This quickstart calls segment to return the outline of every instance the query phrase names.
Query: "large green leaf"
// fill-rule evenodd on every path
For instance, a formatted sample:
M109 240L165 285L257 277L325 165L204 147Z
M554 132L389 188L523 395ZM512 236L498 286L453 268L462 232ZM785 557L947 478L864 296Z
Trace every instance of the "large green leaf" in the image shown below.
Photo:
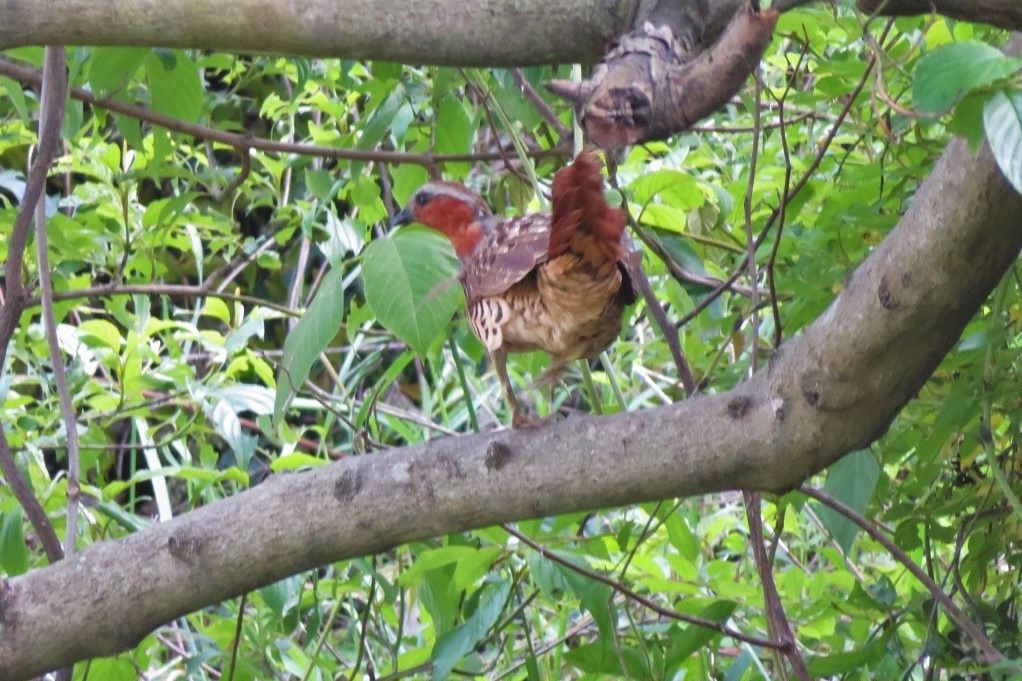
M462 303L463 293L457 279L457 261L449 240L434 231L423 228L407 227L386 238L376 240L367 247L363 257L362 274L367 302L381 324L410 346L417 353L424 355L435 342L442 338L453 314Z
M151 104L154 109L169 116L192 122L197 121L202 110L204 93L201 75L198 67L187 54L179 50L161 50L152 51L147 61Z
M913 95L917 108L925 112L942 112L951 108L966 94L975 89L988 86L997 81L1010 76L1019 68L1019 60L1005 56L993 46L977 42L960 42L945 45L929 53L920 59L915 71L913 83Z
M1022 91L996 92L986 104L983 112L984 126L989 144L1000 168L1008 180L1018 191L1022 194Z
M829 469L824 489L829 495L845 503L860 513L864 512L873 495L880 472L880 467L870 450L860 450L841 459ZM820 519L844 552L847 554L858 532L858 526L842 515L826 507L819 506L817 510Z
M89 83L93 92L101 96L106 96L119 91L123 89L138 70L143 61L150 55L150 50L142 48L126 47L98 47L93 49L89 64Z
M497 621L510 593L511 585L510 580L503 580L498 583L485 586L480 595L477 608L467 620L437 641L432 652L433 679L440 681L446 678L457 662L476 646Z
M304 383L315 360L337 333L343 321L344 308L342 282L343 268L333 267L324 277L313 301L298 323L285 340L280 370L277 375L273 414L273 422L275 426L280 422L283 412L297 389Z
M678 633L670 637L670 646L667 656L669 669L679 664L697 650L701 648L714 638L721 636L720 632L713 629L695 625L688 625ZM734 601L718 600L709 604L698 613L700 617L720 623L725 622L732 614L738 605Z

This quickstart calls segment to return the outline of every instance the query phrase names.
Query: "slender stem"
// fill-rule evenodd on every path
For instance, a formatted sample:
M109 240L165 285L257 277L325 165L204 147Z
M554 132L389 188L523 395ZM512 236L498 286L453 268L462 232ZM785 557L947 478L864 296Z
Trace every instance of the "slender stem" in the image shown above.
M240 150L255 149L270 153L287 153L362 162L383 162L395 164L417 164L428 168L445 163L500 160L500 154L496 152L457 154L412 153L382 150L365 150L290 142L285 142L215 129L170 117L143 107L97 96L81 88L72 88L69 95L74 99L164 128L200 139L222 143ZM38 84L42 78L40 71L0 58L0 74L26 84ZM567 156L567 148L557 147L550 149L540 149L527 152L527 156L538 158Z
M750 360L748 373L751 377L757 368L759 337L759 318L758 309L759 297L758 270L756 260L756 246L753 229L752 215L755 180L758 162L761 132L762 90L758 65L753 74L755 97L753 135L747 185L744 201L744 222L747 252L746 261L752 293L750 304L751 310L749 333L749 343Z
M0 372L4 367L10 343L22 313L26 307L26 296L22 279L24 251L35 208L43 195L48 171L58 151L60 140L59 135L64 113L63 94L66 87L65 57L62 48L47 48L44 59L44 69L39 81L42 89L41 100L47 104L40 108L39 139L34 160L28 171L20 208L13 227L7 239L8 256L5 265L5 279L4 304L0 314ZM38 535L50 562L55 562L63 558L63 549L46 512L35 495L30 482L18 468L2 425L0 423L0 469Z
M596 414L603 414L604 410L603 405L593 379L591 371L587 359L583 358L579 360L583 379L586 390L589 395L591 403Z
M667 608L636 592L612 578L571 561L550 550L516 529L511 524L503 523L501 527L546 558L582 575L611 587L614 590L665 617L713 630L747 643L773 649L782 649L782 644L764 637L745 634L713 620L683 613Z
M228 681L233 681L234 676L237 666L237 657L241 639L243 620L248 594L246 593L239 598L238 614L236 621L230 660L230 669L226 676Z
M469 387L460 352L452 337L448 341L456 371L462 390L470 427L475 432L480 432L476 411L469 391Z
M878 526L847 505L818 489L803 484L799 490L807 496L813 498L849 519L865 531L869 536L882 545L918 579L929 591L934 599L939 602L961 631L969 636L976 643L985 662L992 664L1004 661L1006 657L996 649L981 628L973 622L968 617L940 587L892 540L885 535Z

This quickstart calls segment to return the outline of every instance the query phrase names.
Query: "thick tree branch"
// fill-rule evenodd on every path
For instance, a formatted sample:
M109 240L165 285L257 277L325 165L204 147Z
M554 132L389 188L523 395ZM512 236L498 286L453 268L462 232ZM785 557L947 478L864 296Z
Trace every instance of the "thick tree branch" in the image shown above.
M61 41L67 44L162 46L219 50L253 51L453 65L520 65L593 61L600 56L606 43L629 28L647 0L628 0L610 3L599 0L474 0L451 6L435 0L302 0L177 0L169 3L146 0L7 0L0 4L0 49Z
M406 542L506 521L728 489L786 491L844 455L877 439L928 377L1022 248L1022 197L1009 188L986 149L974 156L962 141L951 143L897 227L847 281L846 287L822 317L779 348L768 365L731 391L642 412L574 419L538 428L463 436L346 459L310 472L278 475L255 488L120 540L95 544L72 558L0 584L0 679L24 678L67 663L129 648L160 623L313 566L378 551Z
M283 53L467 66L504 66L597 61L610 41L650 19L672 18L685 25L680 35L710 41L724 28L738 4L737 0L626 0L619 2L592 0L465 0L452 12L435 0L408 0L396 4L388 0L182 0L167 3L142 0L6 0L0 4L0 49L54 43L100 45L136 45ZM1022 28L1022 11L1017 0L859 0L859 9L887 14L915 14L933 11L949 16L1016 29ZM779 8L807 4L808 0L774 3Z

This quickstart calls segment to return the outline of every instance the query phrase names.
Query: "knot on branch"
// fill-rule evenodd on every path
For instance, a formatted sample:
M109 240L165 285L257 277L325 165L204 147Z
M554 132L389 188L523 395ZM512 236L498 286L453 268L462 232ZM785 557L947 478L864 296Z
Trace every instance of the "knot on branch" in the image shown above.
M758 11L749 4L738 10L716 42L705 51L678 36L689 33L666 24L644 23L642 27L623 36L598 63L589 79L581 83L559 80L549 81L546 88L573 103L576 109L588 139L604 149L662 138L686 129L721 108L739 91L756 67L772 35L779 13L772 9Z

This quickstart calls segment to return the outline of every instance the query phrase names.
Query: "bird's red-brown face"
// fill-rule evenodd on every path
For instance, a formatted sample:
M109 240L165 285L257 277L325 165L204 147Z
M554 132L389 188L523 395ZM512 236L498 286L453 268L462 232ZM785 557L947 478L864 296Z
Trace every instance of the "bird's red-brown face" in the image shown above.
M482 236L483 228L482 222L492 213L481 197L465 187L454 183L440 182L430 182L417 190L412 196L407 207L393 219L392 224L397 225L415 222L439 231L450 239L459 258L464 258L472 253Z

